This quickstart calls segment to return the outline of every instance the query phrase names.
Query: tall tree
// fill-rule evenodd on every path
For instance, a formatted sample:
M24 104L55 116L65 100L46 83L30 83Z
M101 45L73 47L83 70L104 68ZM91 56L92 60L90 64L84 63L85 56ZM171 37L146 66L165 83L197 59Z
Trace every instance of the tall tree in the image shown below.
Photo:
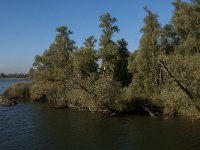
M45 51L42 56L37 55L33 64L32 73L37 74L37 75L32 76L33 78L33 80L38 80L57 81L61 81L65 80L66 76L69 76L71 67L72 63L71 65L70 55L71 53L74 49L74 41L69 38L69 36L73 33L65 26L60 26L62 27L58 27L56 30L58 33L56 37L54 42L51 45L48 50Z
M119 31L118 27L114 24L117 22L117 19L113 17L108 13L106 13L99 17L101 22L100 27L102 30L102 34L100 40L100 44L99 55L102 61L101 71L113 77L114 80L119 82L122 84L120 85L127 86L130 82L131 75L128 73L127 64L128 66L128 59L129 53L127 47L127 42L123 39L119 40L116 42L112 40L113 34Z
M92 73L97 74L98 68L97 60L98 60L96 52L94 48L97 41L98 40L94 39L94 36L91 36L86 39L85 38L84 47L81 47L78 51L74 52L73 56L73 60L74 68L77 72L79 74L80 72L81 77L87 77L91 75Z
M119 31L119 30L118 26L114 25L118 20L117 19L117 18L111 16L110 13L106 12L105 14L101 15L99 19L101 23L100 23L99 27L102 29L102 33L100 41L100 46L105 47L109 44L113 42L112 40L113 34Z
M200 41L199 36L200 38L200 31L199 33L200 27L200 5L198 0L196 0L190 3L191 2L187 2L180 0L176 0L173 4L175 7L174 16L173 14L172 20L172 24L180 39L179 44L176 48L176 52L184 55L188 55L188 54L192 55L196 53L200 53Z
M102 30L102 34L100 40L100 46L101 46L99 50L99 55L102 62L101 71L103 71L103 72L113 76L114 78L115 67L116 69L116 64L119 59L118 54L118 48L116 43L112 40L113 34L119 31L118 27L115 25L113 24L117 22L117 19L112 17L111 16L109 13L106 13L101 16L100 17L100 25L99 25Z
M170 24L166 24L160 31L159 43L161 48L161 51L165 54L170 54L174 53L175 49L179 43L179 37L177 33L174 29L174 27Z
M131 80L131 75L128 70L128 66L129 52L127 47L128 43L124 40L126 39L122 39L117 41L118 46L118 50L119 60L118 59L117 64L115 70L115 75L116 81L119 81L122 85L123 86L128 86L130 84Z
M71 54L75 47L74 46L74 41L70 39L70 37L69 36L73 33L66 26L62 26L55 29L58 33L56 36L55 41L50 45L49 49L44 52L41 56L37 55L35 58L35 62L34 62L29 74L31 78L37 86L34 90L40 90L39 92L43 93L42 92L41 88L46 86L48 88L43 88L45 94L50 94L53 92L46 93L46 92L50 86L50 85L55 87L53 87L55 93L63 92L63 87L67 86L66 82L71 78L73 72ZM62 95L60 94L56 94L60 96Z
M130 61L130 62L129 66L134 66L136 67L132 69L129 67L129 68L132 73L133 77L133 82L131 86L132 87L134 92L140 95L145 94L151 94L157 91L157 87L159 83L158 78L157 58L160 52L160 47L158 41L160 28L160 24L158 22L158 16L152 12L152 11L147 8L145 8L147 15L144 19L144 25L141 30L142 34L143 33L142 37L140 41L140 45L139 49L134 57L133 61Z
M192 0L190 1L196 4L200 4L200 0Z

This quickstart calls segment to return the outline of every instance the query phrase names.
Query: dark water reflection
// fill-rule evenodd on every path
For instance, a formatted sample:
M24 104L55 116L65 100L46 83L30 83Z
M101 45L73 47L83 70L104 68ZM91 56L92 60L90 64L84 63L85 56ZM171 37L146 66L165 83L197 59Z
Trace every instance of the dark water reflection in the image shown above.
M0 150L51 150L82 149L89 150L87 149L102 150L106 149L113 150L121 149L134 150L200 150L200 121L196 121L192 123L192 121L179 118L173 118L165 120L163 119L159 119L155 120L148 117L140 116L121 116L109 117L94 113L81 112L68 109L54 110L49 104L33 103L21 103L13 107L6 107L0 106Z
M168 150L196 150L200 149L200 122L196 121L193 123L189 120L180 119L176 118L164 120L162 119L155 120L148 117L141 116L111 117L103 116L99 114L75 111L70 109L54 110L48 105L36 103L22 103L13 107L0 107L0 148L4 150L15 149L22 149L35 150L42 149L46 150L69 149L128 149L143 150L148 149L153 150L157 149Z

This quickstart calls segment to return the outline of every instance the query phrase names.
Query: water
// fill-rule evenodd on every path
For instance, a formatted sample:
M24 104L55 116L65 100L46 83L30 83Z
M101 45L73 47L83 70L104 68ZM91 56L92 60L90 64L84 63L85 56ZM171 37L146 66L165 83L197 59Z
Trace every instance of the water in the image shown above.
M0 150L65 150L70 149L74 150L78 149L93 150L102 150L106 149L111 150L122 150L120 149L134 150L200 150L200 121L193 121L179 118L161 119L154 120L146 116L135 116L131 115L127 116L119 116L111 117L105 116L95 113L82 112L66 109L54 110L49 104L35 103L21 103L12 107L6 107L0 106ZM0 85L3 85L2 80Z
M6 90L6 88L7 88L13 84L15 83L22 82L29 82L29 80L25 79L0 79L0 94L4 93L2 92Z

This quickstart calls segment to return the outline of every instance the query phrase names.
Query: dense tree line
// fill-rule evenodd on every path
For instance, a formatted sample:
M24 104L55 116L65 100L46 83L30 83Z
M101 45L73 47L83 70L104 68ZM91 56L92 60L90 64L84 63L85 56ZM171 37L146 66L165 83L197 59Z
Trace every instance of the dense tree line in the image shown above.
M28 74L18 73L11 73L7 74L3 73L0 73L0 78L28 78Z
M158 15L153 12L148 8L144 7L147 15L144 19L144 24L141 30L142 35L138 49L132 53L127 48L128 44L125 39L113 40L113 36L119 32L117 24L117 18L113 17L107 12L99 17L100 24L99 26L102 32L101 36L98 40L93 36L89 36L85 41L81 47L77 47L74 41L69 37L72 33L67 26L61 26L56 29L57 33L55 40L45 52L41 56L37 55L30 71L30 76L33 81L31 92L31 100L44 100L54 101L59 106L67 106L79 109L83 109L92 111L127 112L131 111L136 112L141 112L145 111L152 114L156 112L168 115L180 115L194 118L199 117L200 97L200 16L200 0L194 0L190 2L185 2L180 0L176 0L173 4L175 8L171 21L167 25L161 26L158 20ZM97 40L100 48L95 48Z

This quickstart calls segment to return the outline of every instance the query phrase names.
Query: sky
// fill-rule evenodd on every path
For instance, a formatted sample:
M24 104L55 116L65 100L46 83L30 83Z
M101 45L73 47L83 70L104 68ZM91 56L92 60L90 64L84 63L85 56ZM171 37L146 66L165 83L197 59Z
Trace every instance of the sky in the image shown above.
M131 52L138 48L139 42L141 36L140 29L143 25L143 18L147 15L144 10L144 6L148 6L151 10L159 15L159 21L163 26L170 21L174 8L172 5L173 0L0 0L0 72L9 73L27 73L32 65L36 54L41 55L49 46L54 40L56 34L55 30L58 26L67 25L73 32L72 39L76 42L77 46L81 46L87 36L94 35L98 40L101 34L101 30L99 27L99 16L106 12L110 12L112 16L117 18L118 22L115 24L121 29L119 33L115 34L114 39L124 38L128 43L128 48Z

